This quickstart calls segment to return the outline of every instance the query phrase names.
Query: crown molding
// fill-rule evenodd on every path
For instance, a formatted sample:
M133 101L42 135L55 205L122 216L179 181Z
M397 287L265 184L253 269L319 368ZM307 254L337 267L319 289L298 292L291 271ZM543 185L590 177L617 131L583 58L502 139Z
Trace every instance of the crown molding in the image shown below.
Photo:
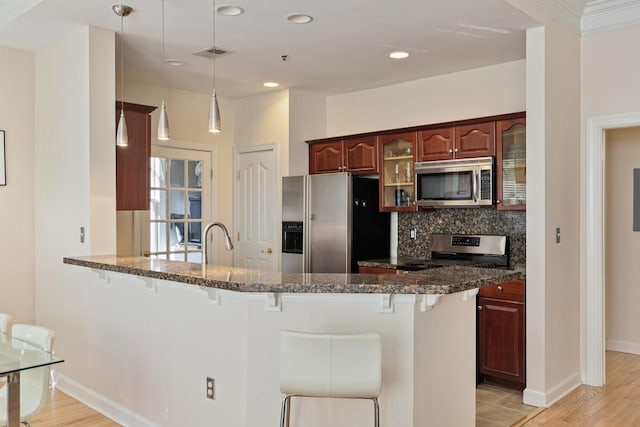
M580 22L580 27L583 35L593 33L608 31L634 25L640 23L640 1L636 0L593 0L588 2Z

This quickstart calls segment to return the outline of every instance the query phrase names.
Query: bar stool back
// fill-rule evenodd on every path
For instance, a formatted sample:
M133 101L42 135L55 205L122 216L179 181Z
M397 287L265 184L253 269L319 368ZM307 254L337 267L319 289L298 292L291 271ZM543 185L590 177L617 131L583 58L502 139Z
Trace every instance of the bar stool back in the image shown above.
M0 313L0 332L4 333L6 335L10 335L10 332L12 317L11 315L4 313Z
M283 395L281 414L281 427L289 427L291 406L291 397L318 397L372 399L374 404L374 426L379 427L379 412L378 397L382 387L381 338L380 333L371 333L351 335L320 334L291 331L281 331L281 357L280 388Z

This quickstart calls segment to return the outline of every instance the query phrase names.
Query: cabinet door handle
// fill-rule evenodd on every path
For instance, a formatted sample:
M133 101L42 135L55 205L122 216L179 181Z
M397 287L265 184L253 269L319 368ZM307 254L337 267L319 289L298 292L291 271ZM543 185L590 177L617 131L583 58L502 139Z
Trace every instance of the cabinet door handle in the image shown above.
M497 286L497 290L499 291L503 291L503 287L501 286Z
M484 310L483 309L483 306L479 305L478 307L477 305L477 310L480 311Z
M449 153L453 153L453 149L449 149L448 151Z
M269 248L261 250L261 253L270 254L273 252L272 249L273 248Z
M459 150L458 148L455 148L454 151L455 152L457 153Z

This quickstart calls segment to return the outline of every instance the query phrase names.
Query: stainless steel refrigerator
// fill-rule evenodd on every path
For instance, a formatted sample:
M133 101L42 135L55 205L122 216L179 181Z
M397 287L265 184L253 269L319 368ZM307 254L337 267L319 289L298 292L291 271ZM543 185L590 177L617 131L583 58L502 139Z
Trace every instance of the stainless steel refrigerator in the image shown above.
M335 173L288 177L283 177L282 217L282 272L344 273L357 272L357 261L361 260L390 257L390 214L378 211L378 179L354 176L349 173Z

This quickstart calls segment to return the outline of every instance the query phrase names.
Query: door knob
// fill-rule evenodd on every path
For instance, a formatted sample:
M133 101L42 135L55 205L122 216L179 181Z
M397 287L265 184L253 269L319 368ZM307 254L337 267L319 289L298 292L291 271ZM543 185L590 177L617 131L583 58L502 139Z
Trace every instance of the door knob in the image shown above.
M273 248L269 248L261 250L262 253L271 254L273 252L272 249Z

